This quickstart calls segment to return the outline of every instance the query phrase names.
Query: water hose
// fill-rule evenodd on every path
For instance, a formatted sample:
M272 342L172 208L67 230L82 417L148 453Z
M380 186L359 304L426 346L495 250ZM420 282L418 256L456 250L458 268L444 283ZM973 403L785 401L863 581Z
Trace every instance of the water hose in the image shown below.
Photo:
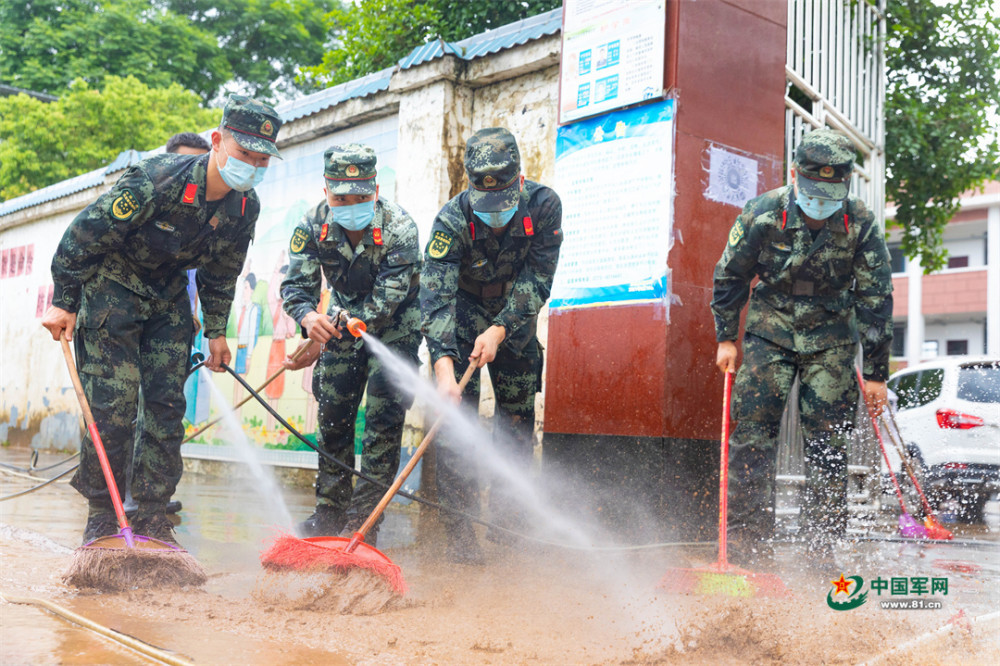
M47 600L41 598L12 596L2 591L0 598L9 603L38 606L68 621L112 640L145 656L173 666L194 666L193 662L133 637L114 630Z

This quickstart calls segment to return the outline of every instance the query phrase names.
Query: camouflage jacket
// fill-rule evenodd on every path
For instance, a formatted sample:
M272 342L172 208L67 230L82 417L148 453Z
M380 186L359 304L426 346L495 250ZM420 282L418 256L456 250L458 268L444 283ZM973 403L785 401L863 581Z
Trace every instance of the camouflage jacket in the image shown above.
M420 318L418 300L420 256L416 223L402 208L384 199L379 199L376 204L374 221L366 228L358 247L352 248L343 228L335 223L325 200L307 212L292 234L290 245L290 266L281 286L284 310L297 322L319 306L323 274L332 289L330 308L339 307L365 322L368 331L387 343L418 330Z
M748 202L732 227L726 247L714 271L713 309L718 342L738 339L740 313L749 296L752 279L760 277L750 300L745 330L790 350L807 353L858 342L860 330L864 356L864 378L881 381L887 378L892 329L892 287L889 257L884 236L872 213L860 199L850 196L843 211L828 218L814 240L797 206L789 202L793 189L789 185L766 193Z
M81 287L97 272L145 298L170 300L188 287L187 269L197 268L197 282L204 315L204 336L211 338L224 335L238 275L242 268L261 205L254 191L231 191L223 199L208 205L218 205L210 222L207 217L205 194L209 155L158 154L127 169L114 186L77 215L66 230L54 256L51 269L55 286L53 304L73 313L81 307Z
M507 331L504 343L519 354L535 335L537 315L549 296L562 241L561 222L562 212L560 199L552 189L526 180L517 212L499 238L471 212L466 191L449 201L435 218L426 250L420 295L423 333L427 340L432 363L444 356L459 357L457 339L471 341L492 325L503 325Z

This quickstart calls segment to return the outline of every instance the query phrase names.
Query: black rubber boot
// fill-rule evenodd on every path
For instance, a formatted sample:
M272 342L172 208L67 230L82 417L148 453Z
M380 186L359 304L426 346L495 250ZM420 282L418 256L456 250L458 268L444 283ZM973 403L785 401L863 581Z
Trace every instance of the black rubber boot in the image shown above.
M320 504L309 518L298 524L297 529L298 534L303 538L319 536L337 536L344 529L345 519L340 512L331 507Z
M119 532L119 528L116 516L111 512L103 512L90 515L87 522L83 536L83 545L101 537L114 535Z
M153 538L174 545L178 545L174 533L174 527L172 523L165 513L154 513L156 514L139 515L135 520L132 528L134 534Z

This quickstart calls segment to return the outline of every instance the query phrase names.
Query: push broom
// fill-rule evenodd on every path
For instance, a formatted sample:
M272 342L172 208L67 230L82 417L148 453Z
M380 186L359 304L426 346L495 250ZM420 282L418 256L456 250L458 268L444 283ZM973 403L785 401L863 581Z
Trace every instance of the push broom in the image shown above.
M953 536L952 532L940 525L923 491L908 454L904 449L900 441L896 440L896 433L900 432L891 409L887 409L892 423L892 428L886 419L884 411L881 417L892 442L895 447L905 469L921 500L924 511L924 525L927 537L934 540L951 540Z
M734 373L726 371L725 375L721 443L719 495L719 535L718 558L714 564L697 568L670 568L657 586L671 593L735 596L740 597L767 596L785 596L788 592L786 586L778 575L752 572L730 564L727 559L728 469L730 425L730 406Z
M121 591L134 588L173 587L203 584L208 579L204 569L188 552L173 544L145 536L135 535L128 523L116 482L86 396L83 389L67 339L63 334L61 341L63 352L79 403L108 488L120 529L119 534L100 537L78 548L69 569L63 577L64 582L79 588L92 588L113 591Z
M856 375L861 395L868 413L885 463L888 470L900 505L901 511L898 521L898 527L900 535L905 538L923 539L928 537L927 529L921 525L908 513L898 481L890 463L881 433L877 421L877 416L869 403L864 390L864 382L860 369L856 368Z
M425 435L407 464L394 481L367 519L352 537L326 536L299 538L286 534L280 535L268 550L261 555L261 564L268 570L323 571L346 573L353 569L366 569L382 577L397 595L404 596L408 589L400 568L385 554L364 542L366 534L376 523L388 505L421 458L429 444L443 425L446 415L441 415ZM476 362L470 362L458 385L460 394L465 388L477 367Z

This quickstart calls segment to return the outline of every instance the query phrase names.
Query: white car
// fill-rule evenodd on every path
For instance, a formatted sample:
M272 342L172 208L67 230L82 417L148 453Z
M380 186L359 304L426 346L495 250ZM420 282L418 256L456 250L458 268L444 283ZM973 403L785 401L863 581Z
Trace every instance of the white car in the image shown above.
M957 518L963 522L982 522L984 508L991 495L1000 489L1000 359L964 357L945 357L896 372L889 379L888 386L898 399L896 419L904 443L914 462L925 493L936 510L943 503L958 503ZM904 488L910 484L892 442L886 439L887 453L898 480ZM909 510L916 513L920 506L911 506Z

